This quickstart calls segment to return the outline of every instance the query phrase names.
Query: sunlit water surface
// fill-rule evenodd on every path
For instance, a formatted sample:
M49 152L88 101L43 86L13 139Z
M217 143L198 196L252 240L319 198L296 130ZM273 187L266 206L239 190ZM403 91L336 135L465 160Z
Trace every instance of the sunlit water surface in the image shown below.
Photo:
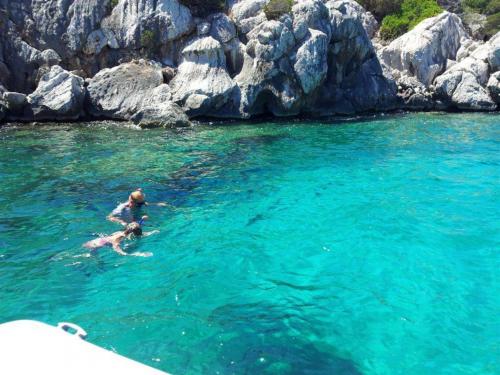
M62 320L78 323L90 333L89 341L155 367L176 374L469 374L498 374L500 353L500 116L472 114L421 114L374 118L364 121L311 123L293 122L204 126L177 131L124 129L122 125L90 124L0 129L0 322L26 318L54 324ZM106 215L138 185L144 188L150 201L169 201L170 208L148 208L149 230L158 229L161 233L128 243L126 251L153 251L152 258L122 257L107 249L85 258L81 243L120 227L105 220Z

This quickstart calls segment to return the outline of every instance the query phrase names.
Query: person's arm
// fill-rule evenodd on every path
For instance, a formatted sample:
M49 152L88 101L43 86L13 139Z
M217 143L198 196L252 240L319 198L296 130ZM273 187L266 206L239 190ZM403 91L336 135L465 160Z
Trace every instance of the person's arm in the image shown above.
M142 237L146 237L151 235L156 234L160 232L159 230L154 230L147 232L143 232Z
M113 250L119 254L125 256L129 255L128 254L124 252L120 246L120 240L114 240L112 243Z
M168 207L175 207L170 204L165 202L146 202L145 205L147 206L151 206Z
M127 224L125 221L113 215L113 213L112 213L107 216L107 220L118 223L124 226L128 225Z

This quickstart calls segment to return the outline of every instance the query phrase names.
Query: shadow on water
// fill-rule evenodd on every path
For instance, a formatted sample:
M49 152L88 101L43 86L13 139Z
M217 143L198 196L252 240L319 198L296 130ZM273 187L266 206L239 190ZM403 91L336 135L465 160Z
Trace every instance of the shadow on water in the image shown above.
M167 187L166 191L163 195L159 194L159 199L164 199L169 201L178 206L184 205L191 194L203 184L204 191L210 191L210 188L221 184L225 181L222 174L230 165L232 171L244 165L252 155L258 154L258 148L267 147L287 137L286 135L262 135L255 136L242 137L232 141L229 151L225 153L215 153L205 152L197 155L196 159L185 164L167 178L155 182ZM239 177L244 179L247 172L253 174L256 170L243 168Z
M306 321L295 313L287 312L284 306L256 303L252 304L232 304L223 306L214 310L208 320L222 328L224 336L230 337L219 350L219 362L223 368L223 373L246 374L307 374L362 375L353 361L339 357L335 353L335 348L318 340L311 339L310 335L314 334L310 327L316 327L321 324L308 317Z

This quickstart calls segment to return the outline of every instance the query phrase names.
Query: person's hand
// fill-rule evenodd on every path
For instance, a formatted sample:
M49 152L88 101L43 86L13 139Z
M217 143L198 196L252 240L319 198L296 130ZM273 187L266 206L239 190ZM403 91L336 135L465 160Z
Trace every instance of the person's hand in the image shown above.
M157 203L157 206L163 207L167 207L168 205L168 204L164 202L161 202Z
M129 254L133 256L144 257L149 257L153 256L153 253L151 252L136 252L131 254Z
M148 220L150 218L146 215L144 215L144 217L143 215L141 219L144 221Z

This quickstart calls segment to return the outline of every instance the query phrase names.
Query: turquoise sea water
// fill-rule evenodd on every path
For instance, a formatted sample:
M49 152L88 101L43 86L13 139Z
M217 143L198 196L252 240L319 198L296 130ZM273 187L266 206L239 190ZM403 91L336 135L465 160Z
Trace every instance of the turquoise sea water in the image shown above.
M181 130L136 130L110 124L0 129L0 322L24 318L47 322L72 321L89 331L89 341L173 374L500 374L500 116L473 114L417 114L338 123L274 123L199 127ZM152 258L122 257L105 248L97 255L86 258L80 244L102 233L111 233L120 227L104 219L117 203L125 200L130 190L141 185L150 201L168 201L172 208L148 207L149 229L158 229L161 233L129 243L126 251L153 251Z

